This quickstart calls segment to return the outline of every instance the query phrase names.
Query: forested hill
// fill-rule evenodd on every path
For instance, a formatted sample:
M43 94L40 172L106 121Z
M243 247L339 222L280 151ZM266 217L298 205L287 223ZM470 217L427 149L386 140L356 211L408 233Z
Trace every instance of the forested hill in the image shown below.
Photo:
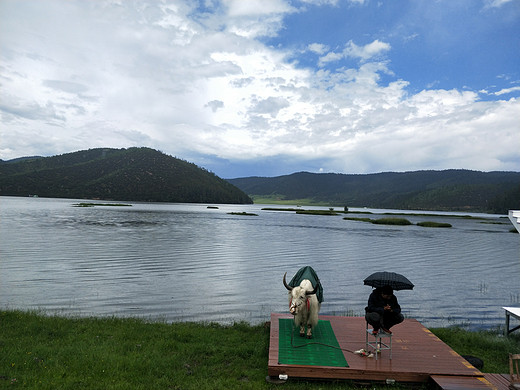
M36 195L43 197L165 202L247 204L253 202L246 194L225 180L193 164L167 155L155 150L146 148L113 149L107 148L80 151L51 157L34 157L0 162L0 196L21 196Z
M255 197L277 197L284 200L300 200L305 199L315 202L324 202L336 206L426 210L465 211L498 213L502 214L511 209L520 209L520 172L483 172L464 170L445 170L441 171L420 171L397 173L359 174L318 174L303 172L277 177L249 177L227 180L249 195Z

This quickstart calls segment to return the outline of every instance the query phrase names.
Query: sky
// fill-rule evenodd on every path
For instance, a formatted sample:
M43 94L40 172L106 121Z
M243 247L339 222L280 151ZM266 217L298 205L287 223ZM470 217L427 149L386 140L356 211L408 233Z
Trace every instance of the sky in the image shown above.
M484 171L520 171L520 0L153 0L0 0L0 159L6 160L26 156L52 156L92 148L149 147L191 162L224 178L259 176L271 177L299 172L359 174L424 170L465 169Z

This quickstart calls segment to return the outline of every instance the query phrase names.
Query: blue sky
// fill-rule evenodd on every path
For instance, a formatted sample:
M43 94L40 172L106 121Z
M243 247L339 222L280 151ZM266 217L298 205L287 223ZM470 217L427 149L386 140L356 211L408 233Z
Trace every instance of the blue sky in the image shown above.
M304 0L108 1L68 0L0 0L0 158L5 160L30 155L50 156L90 148L147 146L195 163L225 178L252 176L275 176L299 171L349 173L366 173L431 169L520 170L520 0Z
M402 1L368 1L357 3L341 2L333 6L309 6L302 8L307 12L297 12L285 17L283 33L265 41L269 45L295 50L294 60L302 66L315 67L320 54L310 55L309 46L317 43L323 45L329 53L341 53L351 43L362 46L378 41L388 44L387 48L381 51L379 59L388 61L388 68L394 75L386 75L386 81L401 78L410 82L409 92L414 93L431 88L483 90L494 92L511 87L510 79L519 80L519 64L520 32L519 28L520 6L519 2L493 7L488 3L472 0L459 0L450 2L416 0L412 2ZM356 67L359 58L340 57L340 59L323 64L323 68L332 71L341 67ZM483 95L483 99L499 99L494 95Z

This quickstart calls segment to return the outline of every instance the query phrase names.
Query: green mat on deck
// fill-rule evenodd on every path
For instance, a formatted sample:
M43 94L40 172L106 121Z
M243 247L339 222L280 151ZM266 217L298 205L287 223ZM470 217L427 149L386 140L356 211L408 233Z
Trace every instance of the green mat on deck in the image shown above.
M319 320L318 324L313 330L313 338L309 339L299 336L299 327L294 326L294 319L279 319L279 341L278 364L306 365L328 366L337 367L349 367L343 353L339 348L339 344L334 334L330 321Z

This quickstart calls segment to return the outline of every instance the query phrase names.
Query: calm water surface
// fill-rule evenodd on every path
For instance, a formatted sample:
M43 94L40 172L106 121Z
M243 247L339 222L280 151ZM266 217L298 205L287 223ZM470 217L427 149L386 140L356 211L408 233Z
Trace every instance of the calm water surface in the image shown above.
M268 321L271 312L287 312L286 291L282 283L284 271L291 277L302 266L311 265L319 275L325 290L321 313L335 315L362 315L371 288L363 285L363 278L380 269L405 274L416 286L413 291L396 292L406 317L416 318L427 326L467 325L471 328L495 328L504 324L503 306L520 306L520 236L509 232L512 227L506 216L478 215L484 219L467 219L442 216L405 216L413 223L427 220L447 222L454 226L450 229L423 228L416 226L386 226L343 220L342 216L315 216L264 210L264 205L213 205L219 209L207 208L208 204L154 204L130 203L131 207L73 207L79 200L0 197L0 308L42 309L46 311L85 316L134 316L169 321L212 321L226 323L243 320L252 323ZM228 212L254 212L258 216L235 216Z

